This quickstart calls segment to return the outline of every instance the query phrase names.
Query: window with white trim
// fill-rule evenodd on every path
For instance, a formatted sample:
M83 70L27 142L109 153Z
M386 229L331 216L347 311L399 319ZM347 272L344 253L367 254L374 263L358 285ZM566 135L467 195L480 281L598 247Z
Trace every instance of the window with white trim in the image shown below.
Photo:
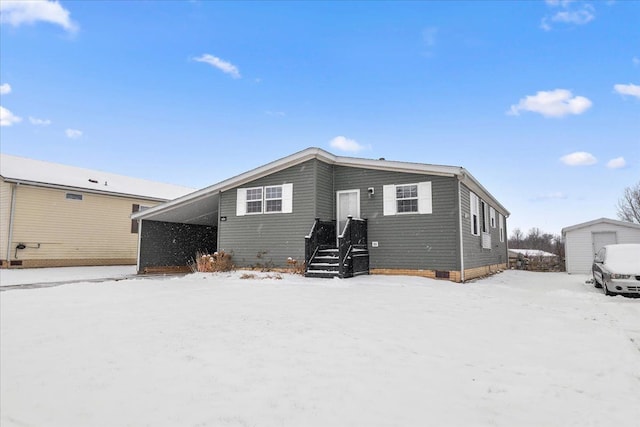
M236 214L238 216L275 213L291 213L293 210L293 183L287 183L287 184L237 189Z
M383 185L383 215L414 214L432 214L432 197L431 182L420 182L411 184L387 185Z
M409 185L396 185L396 212L399 213L418 212L418 188L417 184L413 184Z
M282 196L283 192L282 186L271 186L269 187L265 187L265 213L282 212Z
M479 224L479 199L477 195L470 191L470 207L471 229L471 234L478 236L480 235Z
M487 204L483 201L481 201L482 215L482 232L484 233L488 233L489 225L489 209Z
M490 218L490 222L491 228L496 228L497 224L496 223L496 218L495 214L496 212L494 208L492 207L489 208Z
M263 187L259 187L253 188L246 189L246 213L251 214L262 213L263 191Z
M500 213L498 218L499 220L499 230L500 242L504 242L505 241L504 224L504 216L501 214Z

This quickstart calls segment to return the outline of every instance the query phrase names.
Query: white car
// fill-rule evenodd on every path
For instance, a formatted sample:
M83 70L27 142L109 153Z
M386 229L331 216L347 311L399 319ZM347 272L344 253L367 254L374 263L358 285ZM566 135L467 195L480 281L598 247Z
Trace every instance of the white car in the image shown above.
M599 288L603 288L605 295L613 295L622 294L628 296L636 296L640 297L640 244L616 244L604 246L596 255L593 263L592 270L595 287Z

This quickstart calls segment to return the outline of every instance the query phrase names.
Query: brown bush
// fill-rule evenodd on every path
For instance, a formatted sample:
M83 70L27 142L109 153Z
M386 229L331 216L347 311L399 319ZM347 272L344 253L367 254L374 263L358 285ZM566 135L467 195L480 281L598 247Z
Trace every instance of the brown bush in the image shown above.
M305 262L300 262L297 260L290 257L287 260L287 264L289 267L291 271L291 273L295 274L304 275L306 269Z
M195 260L191 263L191 268L193 272L225 272L233 270L235 267L232 262L232 255L223 251L219 251L212 254L208 254L199 252L196 252Z

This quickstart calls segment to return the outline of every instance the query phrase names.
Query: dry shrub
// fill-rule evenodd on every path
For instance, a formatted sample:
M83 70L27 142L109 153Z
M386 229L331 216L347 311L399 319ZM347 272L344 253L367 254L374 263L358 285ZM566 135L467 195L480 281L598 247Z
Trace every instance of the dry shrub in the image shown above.
M295 274L304 275L306 269L305 262L300 262L297 260L290 257L287 260L287 265L288 265L291 272L291 273Z
M232 262L232 255L223 251L218 251L212 254L196 252L196 256L194 261L191 266L193 272L225 272L233 270L234 266Z

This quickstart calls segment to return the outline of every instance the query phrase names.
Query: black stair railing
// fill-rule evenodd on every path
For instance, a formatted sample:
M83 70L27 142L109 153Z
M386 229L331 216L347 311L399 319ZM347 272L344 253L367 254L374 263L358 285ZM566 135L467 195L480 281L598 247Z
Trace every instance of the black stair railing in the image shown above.
M305 265L308 267L312 259L320 249L330 248L334 246L336 231L336 225L335 221L321 221L320 218L316 218L309 233L305 238Z
M358 274L368 273L369 269L368 252L367 219L355 219L351 216L349 216L343 231L338 238L339 270L339 276L342 278L347 277L351 277Z

